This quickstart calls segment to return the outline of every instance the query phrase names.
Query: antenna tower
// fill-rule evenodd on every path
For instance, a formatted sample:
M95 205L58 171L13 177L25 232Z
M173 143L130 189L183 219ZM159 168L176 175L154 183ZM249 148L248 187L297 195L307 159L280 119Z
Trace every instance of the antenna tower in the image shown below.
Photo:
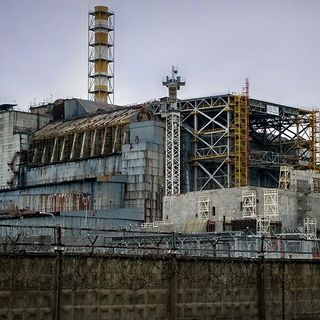
M243 93L242 91L242 95L247 96L245 97L249 98L249 78L246 78L245 81L245 85L242 89Z

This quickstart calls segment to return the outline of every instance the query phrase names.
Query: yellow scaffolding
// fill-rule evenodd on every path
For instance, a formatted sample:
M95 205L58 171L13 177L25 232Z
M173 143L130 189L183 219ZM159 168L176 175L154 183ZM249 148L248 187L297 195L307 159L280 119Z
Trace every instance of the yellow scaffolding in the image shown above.
M235 175L235 187L240 187L248 185L248 161L249 139L249 124L248 97L244 95L238 95L234 97L234 149L235 155L234 159Z
M320 132L319 123L320 119L319 118L319 111L314 110L309 114L310 120L310 169L320 172L320 157L319 142L320 144L319 137Z

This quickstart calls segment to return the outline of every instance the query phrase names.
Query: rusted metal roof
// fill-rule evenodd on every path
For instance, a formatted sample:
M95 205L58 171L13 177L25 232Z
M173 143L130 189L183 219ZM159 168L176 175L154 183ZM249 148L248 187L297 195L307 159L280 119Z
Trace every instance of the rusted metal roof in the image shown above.
M62 136L69 135L75 133L98 129L104 127L108 127L125 124L137 119L140 112L140 108L134 108L123 108L116 110L91 115L73 120L65 121L59 121L51 123L47 125L39 130L35 132L34 137L35 140L45 139Z

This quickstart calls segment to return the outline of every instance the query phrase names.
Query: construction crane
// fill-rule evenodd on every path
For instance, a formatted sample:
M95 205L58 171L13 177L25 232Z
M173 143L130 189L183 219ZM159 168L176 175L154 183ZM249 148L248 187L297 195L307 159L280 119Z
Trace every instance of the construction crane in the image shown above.
M180 110L178 109L177 98L177 92L180 88L180 87L185 85L185 80L178 75L178 71L177 67L172 66L172 74L170 79L168 75L163 81L163 85L167 87L169 92L169 102L164 113L164 117L166 118L166 137L165 178L165 192L166 196L174 196L180 194Z

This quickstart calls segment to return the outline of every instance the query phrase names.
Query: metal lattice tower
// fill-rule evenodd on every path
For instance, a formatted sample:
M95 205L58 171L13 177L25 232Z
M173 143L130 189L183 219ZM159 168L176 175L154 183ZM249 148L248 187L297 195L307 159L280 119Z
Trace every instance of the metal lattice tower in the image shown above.
M166 190L166 195L171 196L180 194L180 112L168 112L166 116L166 170L165 174Z
M114 14L105 6L96 6L94 10L89 12L88 19L88 98L89 100L113 104L114 102Z
M170 105L167 109L165 113L166 121L166 156L165 187L165 192L166 196L172 196L180 194L180 121L180 112L177 108L177 92L180 88L180 86L185 86L185 81L179 76L177 76L178 71L176 67L172 67L172 77L170 78L167 76L163 81L163 85L167 87L169 91L169 99Z

